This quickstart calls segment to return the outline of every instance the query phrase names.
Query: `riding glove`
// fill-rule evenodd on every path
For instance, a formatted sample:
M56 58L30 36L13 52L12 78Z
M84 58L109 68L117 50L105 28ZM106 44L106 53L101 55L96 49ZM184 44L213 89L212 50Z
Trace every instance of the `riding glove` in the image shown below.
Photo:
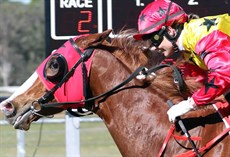
M191 98L186 99L188 100L184 100L177 104L172 106L167 112L168 116L170 122L175 122L176 118L177 117L182 115L192 110L195 110L196 106L196 105L193 99Z

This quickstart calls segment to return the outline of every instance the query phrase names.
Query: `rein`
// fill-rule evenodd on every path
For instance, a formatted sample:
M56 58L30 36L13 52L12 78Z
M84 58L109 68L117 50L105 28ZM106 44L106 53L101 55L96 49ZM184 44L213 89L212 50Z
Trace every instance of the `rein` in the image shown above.
M80 109L79 112L81 113L74 112L70 110L69 106L76 104L93 102L94 101L101 98L106 97L115 93L122 87L127 84L143 71L148 75L161 69L166 67L170 67L173 69L174 73L174 80L177 80L176 84L177 83L180 85L179 88L182 88L183 84L183 80L180 74L179 69L172 65L166 64L162 64L152 68L146 71L145 72L145 67L139 67L125 80L121 83L115 86L115 87L108 91L97 96L83 100L72 102L59 102L47 103L49 102L43 103L39 103L40 107L39 110L36 111L36 106L35 108L32 104L32 110L35 110L33 111L38 112L43 108L54 107L58 107L64 105L65 105L68 112L73 115L77 117L88 115L88 112L86 115L85 112ZM44 100L44 96L45 96L45 98L48 96L53 96L52 94L53 89L50 91L38 100L38 103L40 99ZM74 65L79 65L81 60L80 60ZM61 81L63 85L63 83L65 82ZM49 100L49 99L45 99L47 100ZM57 85L54 87L55 88ZM58 87L60 87L59 85ZM89 112L91 112L90 110Z
M97 96L83 100L78 101L74 102L61 102L47 103L41 104L41 107L57 107L61 105L71 105L81 103L85 103L89 102L94 101L100 98L105 97L114 93L122 87L127 84L138 75L140 74L138 73L145 71L145 67L138 67L128 78L121 83L115 86L115 87L108 91ZM182 78L179 71L175 66L167 64L163 64L165 65L159 65L150 69L146 71L146 75L148 75L161 69L165 67L171 67L174 71L174 79L177 80L178 80L178 84L180 84L180 88L182 89L183 85Z
M166 64L161 64L155 67L153 67L147 70L147 75L151 74L153 72L159 71L158 70L163 68L166 67L170 67L173 71L174 81L177 85L178 83L179 90L180 92L184 92L185 90L185 83L183 79L180 71L179 68L175 67L174 65Z
M74 102L60 102L48 103L40 104L41 107L46 107L44 108L51 107L59 107L61 105L70 105L82 103L85 103L93 101L103 97L105 97L114 93L123 86L130 82L133 79L142 71L144 70L144 67L140 67L138 68L124 81L116 86L110 90L97 96L83 100L78 101Z

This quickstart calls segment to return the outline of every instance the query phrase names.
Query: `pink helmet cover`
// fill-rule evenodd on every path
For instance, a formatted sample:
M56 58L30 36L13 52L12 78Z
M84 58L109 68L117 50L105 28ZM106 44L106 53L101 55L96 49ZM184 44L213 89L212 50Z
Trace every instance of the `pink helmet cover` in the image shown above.
M173 2L172 3L170 8L169 5L171 1L169 0L157 0L147 5L142 11L139 16L138 21L138 28L139 34L134 35L133 37L137 40L141 40L143 35L155 32L155 31L159 31L162 27L163 26L170 26L175 22L179 23L183 23L187 21L188 18L187 15L180 6ZM168 17L167 21L164 19L166 19L167 11L168 13ZM168 10L169 9L170 9L169 11L169 13Z

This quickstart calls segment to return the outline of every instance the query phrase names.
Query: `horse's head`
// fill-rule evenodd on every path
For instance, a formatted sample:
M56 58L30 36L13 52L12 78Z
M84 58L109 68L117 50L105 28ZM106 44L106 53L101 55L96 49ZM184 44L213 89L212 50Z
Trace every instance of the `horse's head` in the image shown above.
M44 60L44 61L24 84L12 95L7 99L0 104L0 109L4 114L8 122L13 125L15 129L19 129L28 130L32 122L37 120L43 116L47 116L55 114L62 111L67 108L62 106L56 107L42 108L42 110L38 109L41 103L56 102L56 101L60 102L77 101L75 93L76 94L79 90L81 94L83 90L83 86L82 84L76 88L76 83L82 83L82 74L81 63L84 62L87 69L90 65L90 56L93 48L103 43L108 36L112 30L108 30L102 33L95 34L78 37L73 40L67 42L61 47ZM76 108L83 105L80 103L70 106ZM76 69L71 68L79 61L80 65L75 67ZM82 95L79 95L81 100ZM89 50L90 52L84 53ZM65 81L62 79L65 78Z

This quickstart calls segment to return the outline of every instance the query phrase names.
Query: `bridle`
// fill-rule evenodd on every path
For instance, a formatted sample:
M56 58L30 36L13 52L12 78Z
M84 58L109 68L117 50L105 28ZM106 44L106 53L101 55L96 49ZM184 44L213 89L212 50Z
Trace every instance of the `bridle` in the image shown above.
M84 53L81 50L76 44L72 38L70 38L69 41L73 47L80 56L80 58L74 65L70 70L71 71L67 72L60 82L57 83L52 89L48 91L41 97L36 101L33 102L31 108L34 114L39 114L38 112L44 107L50 107L64 105L64 104L69 105L82 103L84 102L78 101L80 102L76 102L68 103L70 102L56 103L47 103L54 99L54 94L57 90L59 88L66 82L69 80L69 79L74 73L77 67L81 64L82 71L84 95L86 99L87 98L89 97L88 89L89 87L87 80L87 71L85 63L91 56L93 54L94 48L87 48ZM68 107L67 112L68 110L71 114L73 112ZM80 109L79 111L83 113L84 112ZM81 116L80 112L79 115L74 115L77 116ZM57 105L54 105L55 104Z
M91 97L90 93L90 89L87 76L87 70L85 64L85 63L92 55L94 51L94 47L91 47L87 48L83 53L81 50L76 44L72 38L69 40L71 44L77 52L81 57L80 58L69 71L65 75L60 82L59 82L50 90L49 90L41 97L36 101L32 102L32 106L31 107L32 113L38 115L38 116L47 117L39 113L43 108L56 107L64 106L67 111L74 116L79 117L88 115L93 113L93 107L94 101L98 99L107 97L117 92L122 89L120 88L127 84L132 80L139 74L142 73L146 75L150 75L150 74L159 70L165 67L171 67L173 71L174 81L179 87L180 91L183 91L184 87L184 82L182 78L181 74L178 68L172 65L166 64L161 64L155 67L153 67L147 70L146 69L145 67L139 67L125 80L110 90L97 96L93 97ZM57 89L61 87L64 83L68 81L69 79L74 73L76 69L81 63L82 70L83 84L83 86L85 99L83 100L72 102L51 102L54 98L54 94ZM81 107L77 108L77 111L72 111L72 105L80 104L84 103L84 108ZM145 88L146 84L139 87Z

